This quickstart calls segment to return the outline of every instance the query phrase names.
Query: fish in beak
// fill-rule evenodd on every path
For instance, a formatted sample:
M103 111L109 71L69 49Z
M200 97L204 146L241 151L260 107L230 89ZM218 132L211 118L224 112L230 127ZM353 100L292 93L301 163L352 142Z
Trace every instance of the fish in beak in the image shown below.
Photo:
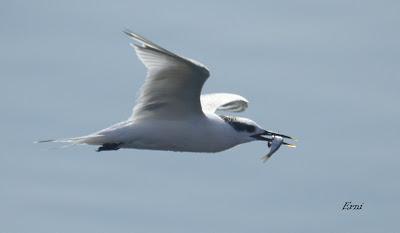
M265 162L279 149L281 145L285 145L290 148L294 148L297 146L284 141L285 138L295 140L292 137L285 135L265 130L263 133L254 135L252 137L258 140L265 141L269 142L268 143L268 148L269 146L270 150L267 155L263 156L262 159Z

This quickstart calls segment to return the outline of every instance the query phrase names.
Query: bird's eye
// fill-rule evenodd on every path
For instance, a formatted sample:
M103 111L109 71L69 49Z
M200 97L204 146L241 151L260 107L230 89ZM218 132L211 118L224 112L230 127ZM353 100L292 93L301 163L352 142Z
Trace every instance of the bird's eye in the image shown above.
M256 127L252 125L247 125L246 127L246 131L250 133L254 132L256 128Z

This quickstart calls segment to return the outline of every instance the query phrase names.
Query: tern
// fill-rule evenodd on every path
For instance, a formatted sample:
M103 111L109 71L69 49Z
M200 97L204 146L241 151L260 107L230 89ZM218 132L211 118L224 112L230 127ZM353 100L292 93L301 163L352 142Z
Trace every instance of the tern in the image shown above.
M59 142L75 144L85 144L98 146L97 151L108 151L126 148L189 152L220 152L241 144L253 141L266 141L271 150L263 159L267 160L282 144L291 147L295 146L283 140L294 138L264 129L252 120L243 117L224 115L219 112L243 112L248 106L248 100L238 94L222 93L201 94L202 88L210 73L204 65L196 61L176 54L129 30L123 32L140 44L131 44L137 55L147 69L147 76L141 88L132 114L128 120L113 125L109 127L85 136L62 139L43 140L38 142Z

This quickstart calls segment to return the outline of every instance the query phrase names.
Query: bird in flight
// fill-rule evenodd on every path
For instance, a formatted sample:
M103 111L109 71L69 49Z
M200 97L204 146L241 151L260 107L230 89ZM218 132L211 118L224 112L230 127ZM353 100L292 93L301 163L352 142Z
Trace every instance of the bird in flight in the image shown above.
M113 125L109 127L85 136L64 139L44 140L38 142L60 142L76 144L98 145L97 152L129 148L157 150L197 152L220 152L241 144L253 141L265 141L272 150L262 159L267 160L282 144L291 147L296 147L283 139L294 139L289 136L262 129L258 124L248 118L218 114L222 112L242 112L248 107L248 101L243 97L235 94L223 93L201 94L202 87L210 74L209 70L202 64L194 60L180 56L164 48L133 32L126 29L125 33L132 39L141 44L131 44L139 58L147 68L147 76L141 88L132 114L128 120Z

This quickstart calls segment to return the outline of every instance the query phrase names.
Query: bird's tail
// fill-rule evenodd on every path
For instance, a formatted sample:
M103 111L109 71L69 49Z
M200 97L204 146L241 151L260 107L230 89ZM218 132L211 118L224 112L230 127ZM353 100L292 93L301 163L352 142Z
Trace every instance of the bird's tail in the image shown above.
M100 142L102 137L105 137L102 135L86 135L88 136L77 137L61 139L51 139L35 141L35 143L45 143L49 142L66 143L73 145L84 144L89 144L96 145L101 144Z

